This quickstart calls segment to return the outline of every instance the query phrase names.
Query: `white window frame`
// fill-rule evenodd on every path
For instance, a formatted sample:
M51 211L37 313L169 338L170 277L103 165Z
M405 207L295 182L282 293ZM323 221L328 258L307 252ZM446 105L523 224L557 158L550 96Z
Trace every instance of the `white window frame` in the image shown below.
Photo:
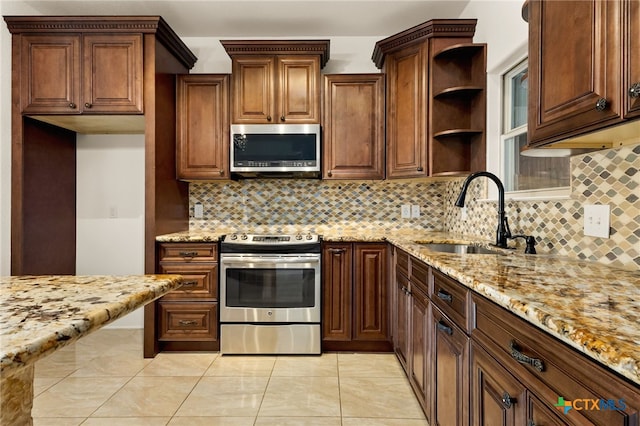
M507 148L505 141L510 138L518 135L527 132L527 124L512 129L508 129L511 122L511 112L509 108L511 104L511 85L506 83L508 76L516 74L528 67L528 57L524 56L513 62L500 74L501 84L500 83L501 96L502 122L500 128L500 170L503 181L506 181L506 177L514 173L514 164L508 164L507 159L513 158L513 154L512 150ZM515 200L542 200L565 199L569 198L570 192L570 186L550 188L543 188L532 190L510 191L505 192L505 198Z

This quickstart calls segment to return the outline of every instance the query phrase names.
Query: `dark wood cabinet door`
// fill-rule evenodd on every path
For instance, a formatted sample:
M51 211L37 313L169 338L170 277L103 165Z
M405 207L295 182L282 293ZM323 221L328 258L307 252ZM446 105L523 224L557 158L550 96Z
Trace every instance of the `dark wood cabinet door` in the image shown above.
M385 175L384 164L384 74L333 74L325 75L324 86L323 155L323 179L383 179Z
M559 410L551 410L530 392L527 392L527 404L528 408L527 421L527 426L562 426L567 424L566 419L562 419L558 416Z
M426 147L427 123L426 119L427 49L426 43L403 49L389 56L386 67L388 84L387 93L387 178L423 177L428 175L426 160L427 156Z
M354 332L353 339L358 340L374 341L378 340L385 341L389 340L388 323L387 271L387 244L380 244L364 243L362 244L354 244Z
M320 96L321 92L320 69L320 58L316 56L294 56L288 57L280 55L277 59L278 87L277 85L278 106L277 117L273 117L274 122L296 124L311 123L320 123Z
M535 146L621 121L621 61L621 1L584 0L576 1L550 1L532 0L529 4L529 106L528 126L529 144Z
M416 286L412 286L411 303L411 356L410 381L418 399L429 421L429 415L428 415L430 396L430 383L431 373L429 368L430 364L430 326L431 320L430 305L428 297L425 292L420 291Z
M225 74L202 74L200 75L180 75L177 79L177 139L176 143L177 165L177 178L182 179L229 179L229 76Z
M472 341L471 348L471 424L475 425L498 426L517 426L526 424L525 420L527 412L526 391L525 387L519 382L497 361L476 343Z
M233 57L232 66L232 123L237 124L266 124L278 122L274 116L275 110L275 57L271 56L259 57L253 56L241 57Z
M23 113L50 113L71 114L80 113L81 109L80 101L81 79L81 36L77 34L68 35L21 35L20 53L22 74L20 79L21 101L21 108Z
M627 37L625 43L625 57L626 65L623 66L626 72L626 81L623 90L623 97L626 101L625 106L625 118L640 117L640 3L636 0L629 0L624 3L623 15L627 21L624 33Z
M322 266L323 292L322 309L323 341L350 341L352 337L352 317L353 313L352 304L352 276L353 258L352 243L327 243L323 248Z
M143 73L142 34L88 34L83 36L83 97L81 106L84 113L143 113Z
M432 304L432 314L433 318L432 329L432 378L434 382L433 392L432 423L441 426L455 426L469 424L469 337L435 307Z
M410 287L408 278L399 273L396 273L395 284L395 290L396 294L395 301L396 306L395 313L395 317L393 322L395 328L393 333L394 339L394 349L399 360L406 372L408 372L410 349L410 341L409 334L410 326L409 322L410 318L410 297L409 292Z

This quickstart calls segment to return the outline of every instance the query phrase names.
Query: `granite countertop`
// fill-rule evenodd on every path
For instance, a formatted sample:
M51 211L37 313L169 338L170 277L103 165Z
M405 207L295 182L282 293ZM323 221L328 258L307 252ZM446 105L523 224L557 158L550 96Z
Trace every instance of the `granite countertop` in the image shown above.
M356 241L377 242L388 241L438 270L456 279L468 287L634 382L640 385L640 271L617 268L595 262L578 260L562 256L540 254L525 255L522 248L515 250L501 250L503 254L481 254L465 255L434 252L419 244L428 242L474 244L488 246L489 242L442 232L431 232L409 229L374 232L355 229L325 227L310 230L322 235L324 241ZM191 241L218 241L221 236L234 230L225 229L217 231L193 231L162 236L157 239L164 242ZM292 229L277 229L272 232L307 232L309 228L291 227ZM267 228L256 232L270 232Z
M182 278L178 275L134 275L130 276L16 276L0 278L0 371L3 377L10 375L21 367L25 367L62 346L66 345L112 321L129 313L151 301L180 286Z

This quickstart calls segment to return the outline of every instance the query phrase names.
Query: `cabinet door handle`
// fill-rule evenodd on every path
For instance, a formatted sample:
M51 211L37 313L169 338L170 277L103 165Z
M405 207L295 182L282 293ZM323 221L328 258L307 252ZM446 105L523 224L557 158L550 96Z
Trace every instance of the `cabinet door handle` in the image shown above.
M527 423L527 426L536 426L534 421L533 419L529 419Z
M629 96L633 98L639 98L640 96L640 82L636 82L630 87L629 92Z
M69 104L69 108L74 109L76 108L76 104L72 102Z
M92 108L92 104L87 102L87 103L84 104L85 108L89 108L88 109Z
M179 252L179 255L183 257L187 257L191 258L197 256L198 254L198 252L196 251L182 251L184 252Z
M196 286L198 282L194 280L190 281L183 281L182 283L182 287L194 287Z
M505 407L505 408L510 409L514 403L515 404L517 402L516 398L512 398L509 393L505 391L502 396L502 401Z
M424 170L422 166L418 166L420 167L417 167L417 171L420 172L422 172Z
M343 248L331 248L327 250L331 253L343 253L347 250Z
M224 169L220 169L219 172L220 175L223 175L224 173Z
M281 116L280 119L282 122L285 122L286 120L285 116Z
M437 326L438 330L442 331L448 334L448 335L452 335L453 333L453 329L442 321L441 319L439 322L438 320Z
M519 363L529 365L536 369L537 371L542 372L544 371L544 363L541 359L530 357L521 352L517 344L512 340L509 346L512 358L519 362Z
M452 295L451 295L444 291L440 289L439 289L437 293L437 297L446 302L451 303L452 301Z
M606 99L604 98L599 98L595 105L595 109L598 111L604 111L607 107L608 103Z
M329 170L327 173L328 178L329 177L332 177L332 171Z
M184 326L198 325L198 321L194 320L180 320L179 323L179 325Z
M267 121L271 122L272 121L272 117L269 115L266 117Z

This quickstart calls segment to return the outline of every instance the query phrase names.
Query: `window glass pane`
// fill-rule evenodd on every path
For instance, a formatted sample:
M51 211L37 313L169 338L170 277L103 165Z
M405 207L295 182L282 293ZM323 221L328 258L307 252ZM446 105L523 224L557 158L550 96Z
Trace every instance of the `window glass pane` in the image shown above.
M520 191L544 188L553 188L569 186L570 182L570 176L569 157L555 158L531 157L527 157L520 155L520 150L526 145L527 137L526 132L518 135L505 139L505 191Z
M511 124L510 129L514 129L523 125L527 124L527 104L528 70L526 68L511 78L511 106L512 110L511 119Z

